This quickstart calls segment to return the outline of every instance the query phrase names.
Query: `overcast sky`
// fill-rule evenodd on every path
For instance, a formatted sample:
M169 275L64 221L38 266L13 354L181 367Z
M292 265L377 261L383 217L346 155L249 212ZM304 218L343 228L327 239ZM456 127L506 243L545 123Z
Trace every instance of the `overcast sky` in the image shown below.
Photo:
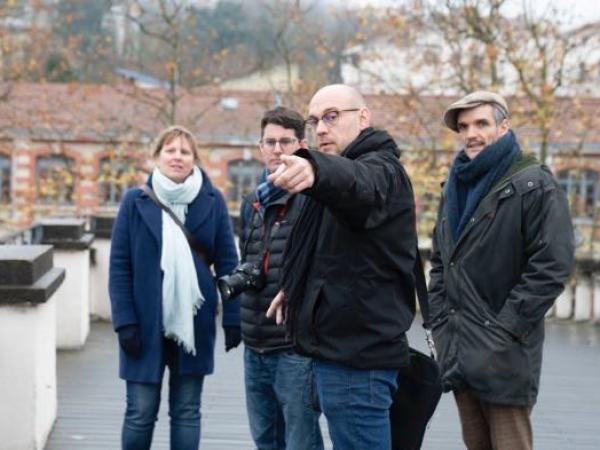
M543 12L550 2L556 6L558 10L562 12L561 16L567 22L571 22L578 25L588 22L600 21L600 3L596 0L507 0L505 12L508 14L516 14L522 10L522 6L524 2L532 7L536 11ZM383 5L388 6L405 4L406 0L329 0L333 3L339 3L361 5Z
M567 22L571 21L575 24L582 24L590 22L596 22L600 21L600 6L596 0L552 0L551 2L558 10L564 14L563 19ZM528 2L536 11L543 12L549 2L544 0L529 0ZM509 4L507 10L513 10L518 11L522 10L523 0L508 0Z

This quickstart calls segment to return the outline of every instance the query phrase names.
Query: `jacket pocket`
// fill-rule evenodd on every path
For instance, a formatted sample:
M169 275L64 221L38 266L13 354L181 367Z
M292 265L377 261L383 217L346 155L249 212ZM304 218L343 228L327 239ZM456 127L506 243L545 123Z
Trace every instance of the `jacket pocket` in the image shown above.
M466 313L461 331L460 362L462 370L468 383L474 390L486 394L487 398L509 399L526 398L531 382L531 362L524 346L518 341L493 318L485 316Z

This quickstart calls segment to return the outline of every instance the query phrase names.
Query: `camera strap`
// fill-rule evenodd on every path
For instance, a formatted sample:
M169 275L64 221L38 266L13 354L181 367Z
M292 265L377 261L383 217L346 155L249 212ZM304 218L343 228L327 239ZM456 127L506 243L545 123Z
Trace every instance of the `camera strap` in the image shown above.
M263 251L260 260L265 274L268 270L270 257L270 249L274 236L284 217L287 215L289 208L288 202L285 203L279 210L273 223L269 228L267 234L267 229L263 216L263 220L260 226L255 226L255 218L258 213L259 215L260 203L257 201L252 204L252 214L250 218L250 230L248 234L248 238L252 235L255 230L262 227L264 231L262 246L263 244ZM249 243L249 238L244 243L242 254L242 258L245 258L247 251L247 247Z
M274 222L269 229L269 234L265 234L264 245L264 249L262 259L263 269L265 273L269 270L270 257L271 253L270 252L271 245L275 235L281 225L283 219L287 214L288 210L288 206L287 201L281 208L278 212Z
M182 231L184 234L190 246L205 263L209 267L214 263L211 261L206 250L192 235L171 209L160 201L153 190L147 185L145 184L140 187L144 193L146 193L154 202L158 206L169 215L169 216Z

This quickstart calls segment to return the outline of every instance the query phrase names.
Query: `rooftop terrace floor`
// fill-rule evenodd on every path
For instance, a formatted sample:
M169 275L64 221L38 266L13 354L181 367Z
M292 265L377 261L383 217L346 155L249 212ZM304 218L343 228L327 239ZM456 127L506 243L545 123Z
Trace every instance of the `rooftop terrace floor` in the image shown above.
M539 450L600 450L600 326L553 321L548 321L546 329L546 341L539 401L533 411L534 447ZM125 404L124 382L117 375L118 357L116 336L108 322L94 322L84 350L58 352L58 411L57 418L45 450L118 450L120 446L120 431ZM253 449L246 417L243 383L243 351L242 346L226 354L223 349L222 333L218 338L216 356L216 372L206 379L202 402L202 450L220 450ZM457 412L452 395L444 395L432 420L422 450L450 450L463 448ZM168 450L168 420L165 401L163 402L154 436L153 450ZM420 349L425 350L424 334L416 323L408 334L411 344ZM332 449L328 439L327 448Z

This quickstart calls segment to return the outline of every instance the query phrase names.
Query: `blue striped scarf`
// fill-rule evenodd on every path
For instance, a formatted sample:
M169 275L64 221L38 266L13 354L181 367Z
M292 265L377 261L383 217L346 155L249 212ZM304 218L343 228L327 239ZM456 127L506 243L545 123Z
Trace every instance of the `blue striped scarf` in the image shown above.
M280 198L287 194L287 191L274 185L274 184L267 180L267 176L269 173L266 168L261 177L260 183L256 189L256 194L260 204L259 208L259 212L262 217L264 217L264 213L267 207L274 202Z

